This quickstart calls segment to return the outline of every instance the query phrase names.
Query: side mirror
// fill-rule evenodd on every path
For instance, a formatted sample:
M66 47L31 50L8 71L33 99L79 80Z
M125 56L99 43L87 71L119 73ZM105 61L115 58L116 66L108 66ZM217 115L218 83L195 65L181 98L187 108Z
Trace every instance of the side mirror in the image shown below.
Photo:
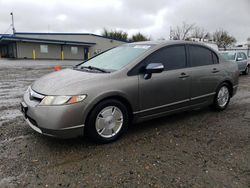
M164 68L164 65L161 63L151 63L147 65L144 72L145 73L144 78L145 79L150 79L153 73L159 73L163 72Z

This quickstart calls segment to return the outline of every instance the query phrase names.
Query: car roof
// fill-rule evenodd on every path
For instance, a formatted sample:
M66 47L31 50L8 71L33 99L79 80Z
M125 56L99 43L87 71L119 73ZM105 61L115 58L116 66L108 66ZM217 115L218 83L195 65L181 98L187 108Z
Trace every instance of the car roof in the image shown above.
M145 44L151 45L149 44L154 45L160 45L164 44L168 45L175 44L192 44L205 45L202 43L195 42L191 41L177 40L158 40L156 41L147 41L137 42L131 43L129 44L134 44L147 45Z
M168 46L166 45L182 44L188 44L197 45L210 48L211 50L212 48L204 43L192 41L178 40L158 40L156 41L145 41L141 42L127 43L130 44L147 45L166 46L164 45Z
M216 53L218 53L218 52L209 46L203 43L199 42L192 41L178 40L158 40L156 41L148 41L138 42L123 44L126 45L132 45L130 44L135 45L155 45L156 48L162 47L170 45L181 44L188 44L200 46L207 48L211 50Z

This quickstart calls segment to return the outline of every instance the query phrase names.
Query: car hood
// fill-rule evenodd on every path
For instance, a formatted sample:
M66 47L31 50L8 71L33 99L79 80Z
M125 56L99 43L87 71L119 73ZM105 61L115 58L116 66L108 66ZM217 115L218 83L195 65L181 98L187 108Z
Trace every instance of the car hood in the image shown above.
M86 72L70 69L65 69L60 71L59 71L48 74L35 81L32 85L31 88L35 91L41 94L48 95L70 95L85 94L84 92L89 86L93 87L93 84L97 83L98 81L108 77L110 75L107 73L102 73Z

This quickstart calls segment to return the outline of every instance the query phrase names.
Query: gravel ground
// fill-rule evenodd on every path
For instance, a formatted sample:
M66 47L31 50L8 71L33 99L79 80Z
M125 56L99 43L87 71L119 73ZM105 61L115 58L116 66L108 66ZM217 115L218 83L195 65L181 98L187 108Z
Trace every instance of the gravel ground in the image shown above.
M76 64L79 62L61 61L38 61L0 60L0 187L235 187L250 187L250 76L241 76L237 95L232 99L228 109L222 112L214 112L207 108L178 114L134 125L128 131L121 139L113 143L104 145L97 145L92 143L85 138L81 138L66 140L55 139L40 135L29 128L19 112L19 105L23 93L32 82L46 73L53 71L53 65L60 65L64 67Z

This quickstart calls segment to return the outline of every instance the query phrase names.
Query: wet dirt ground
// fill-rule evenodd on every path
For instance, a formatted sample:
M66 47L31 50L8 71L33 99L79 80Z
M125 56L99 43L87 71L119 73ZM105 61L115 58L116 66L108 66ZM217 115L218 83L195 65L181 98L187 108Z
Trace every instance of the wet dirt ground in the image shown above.
M53 71L53 66L59 64L65 67L79 63L66 61L20 61L0 60L0 187L133 187L250 187L250 76L240 76L240 80L238 93L233 97L227 110L220 112L214 112L208 108L181 113L131 126L124 136L114 143L103 145L97 145L84 138L64 140L50 138L34 132L23 119L19 110L19 106L23 93L32 82L43 75Z

